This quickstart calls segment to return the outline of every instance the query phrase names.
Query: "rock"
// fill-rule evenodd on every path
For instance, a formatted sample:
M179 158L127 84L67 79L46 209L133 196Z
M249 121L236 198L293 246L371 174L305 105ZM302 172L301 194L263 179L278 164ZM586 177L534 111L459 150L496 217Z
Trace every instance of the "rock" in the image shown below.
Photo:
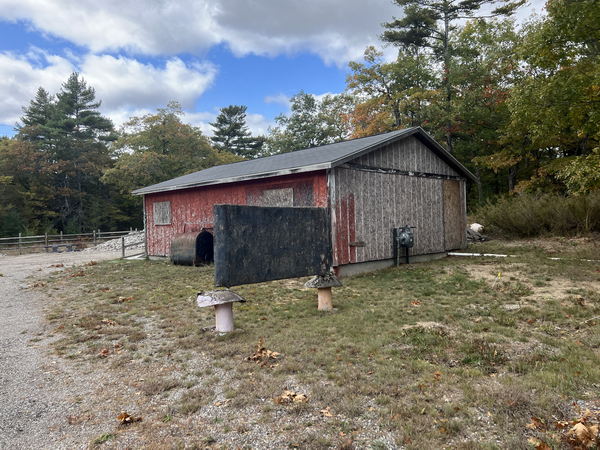
M468 243L469 242L480 242L487 241L488 237L480 233L475 231L470 228L467 228L466 233Z
M127 251L136 250L144 250L144 230L141 231L135 231L131 232L124 236L125 245L136 244L129 247L127 247ZM121 250L121 237L109 240L92 247L87 248L83 251L103 251L112 252Z
M469 229L477 233L481 233L483 231L484 227L484 226L478 223L473 223L469 225Z

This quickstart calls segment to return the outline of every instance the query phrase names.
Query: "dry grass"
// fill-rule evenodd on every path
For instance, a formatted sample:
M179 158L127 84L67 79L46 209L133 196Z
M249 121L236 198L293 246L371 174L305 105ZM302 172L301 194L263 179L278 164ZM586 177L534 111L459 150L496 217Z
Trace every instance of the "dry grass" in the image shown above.
M236 290L250 301L235 307L237 331L223 337L212 332L213 311L194 307L195 292L212 288L212 268L176 267L163 262L116 261L85 268L85 276L55 275L45 289L54 296L47 315L57 332L56 351L82 365L82 370L105 373L95 402L118 412L125 398L135 398L133 413L144 416L144 421L123 431L107 421L105 447L125 442L152 447L283 447L322 448L346 446L381 448L528 448L528 438L534 435L557 447L561 443L526 427L532 416L549 420L572 420L583 406L600 407L597 394L600 389L600 275L598 263L575 261L575 256L592 253L590 243L555 242L552 251L533 242L526 248L487 243L473 250L518 252L519 257L502 260L454 258L390 269L349 279L334 294L335 312L317 312L315 292L303 288L298 279L240 287ZM268 349L282 354L266 366L248 360L262 336ZM308 395L307 403L277 404L272 401L286 390ZM535 294L549 286L561 285L561 296ZM568 257L560 261L548 260L547 255ZM84 402L82 409L95 407Z

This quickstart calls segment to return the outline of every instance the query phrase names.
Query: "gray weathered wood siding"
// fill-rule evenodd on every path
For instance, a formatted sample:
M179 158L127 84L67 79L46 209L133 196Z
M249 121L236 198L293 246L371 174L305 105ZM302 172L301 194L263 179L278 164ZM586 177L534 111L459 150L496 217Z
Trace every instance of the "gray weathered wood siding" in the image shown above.
M356 159L352 162L368 166L383 167L400 170L424 172L443 175L456 176L460 175L456 171L434 153L416 137L412 136L408 138L387 146Z
M410 254L416 255L443 252L445 247L443 178L423 176L412 176L396 173L376 172L368 168L392 169L437 174L443 177L458 177L457 173L416 138L412 137L403 141L377 150L332 170L329 177L331 198L335 265L393 258L392 239L392 228L407 225L415 226L415 245ZM455 209L457 215L464 215L464 209L458 205L445 207ZM463 202L465 180L461 179L460 196Z

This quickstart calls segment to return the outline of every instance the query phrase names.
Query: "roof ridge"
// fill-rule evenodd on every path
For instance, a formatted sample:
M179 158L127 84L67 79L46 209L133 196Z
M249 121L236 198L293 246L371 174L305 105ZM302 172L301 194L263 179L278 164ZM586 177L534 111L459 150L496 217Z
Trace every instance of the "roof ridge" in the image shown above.
M196 186L229 183L253 179L319 170L330 169L358 155L403 138L416 134L423 140L448 163L474 180L476 178L438 143L432 138L420 127L411 127L394 131L356 138L334 143L247 160L214 166L177 177L134 190L133 194L141 194L191 188Z

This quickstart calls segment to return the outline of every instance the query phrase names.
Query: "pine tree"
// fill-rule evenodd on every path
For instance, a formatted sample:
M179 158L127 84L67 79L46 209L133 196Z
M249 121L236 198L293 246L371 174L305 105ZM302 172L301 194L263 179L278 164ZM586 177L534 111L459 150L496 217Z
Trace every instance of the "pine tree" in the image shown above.
M246 122L246 113L247 107L240 105L231 105L221 109L220 113L217 117L215 122L210 124L214 130L214 134L210 139L216 149L220 151L227 151L242 157L249 158L257 157L259 155L265 140L263 137L253 137L248 129Z
M16 129L19 139L41 144L45 143L50 146L49 141L51 137L49 126L55 113L55 107L53 98L44 88L40 87L37 91L34 99L30 101L29 105L23 108L23 115L21 118L21 123L17 124Z
M490 16L508 16L527 1L524 0L393 0L397 5L403 8L404 16L400 19L396 19L383 25L387 29L382 36L383 40L417 53L423 49L430 49L437 60L441 62L443 67L442 84L445 98L446 130L446 144L450 152L453 147L452 116L451 105L453 93L451 70L451 61L452 53L451 42L452 34L458 28L454 24L457 20L475 17L477 12L485 5L504 4L493 10Z
M104 170L111 165L110 154L106 143L114 139L113 123L107 118L103 117L98 110L102 103L95 98L95 92L78 73L72 73L57 95L56 113L52 126L58 134L57 149L57 159L63 162L60 183L63 196L60 212L62 228L71 231L79 231L94 225L102 218L86 216L86 212L93 202L105 201L103 187L99 180Z

